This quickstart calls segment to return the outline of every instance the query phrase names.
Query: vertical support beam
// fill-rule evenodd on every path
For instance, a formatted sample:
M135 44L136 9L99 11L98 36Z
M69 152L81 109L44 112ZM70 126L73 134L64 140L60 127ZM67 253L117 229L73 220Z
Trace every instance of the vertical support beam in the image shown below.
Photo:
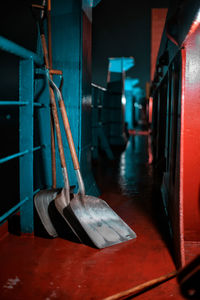
M19 67L19 98L21 101L23 100L28 102L29 105L21 106L19 110L19 144L20 152L25 150L29 150L29 153L20 158L19 172L20 180L20 200L22 200L28 196L28 201L21 207L20 214L21 228L21 232L26 233L32 233L34 229L33 218L33 150L33 104L34 92L33 88L34 76L34 69L33 62L32 58L25 60L20 60Z
M96 87L92 87L92 149L93 147L92 154L92 158L94 159L98 159L99 154L98 151L98 115L98 105L99 91Z

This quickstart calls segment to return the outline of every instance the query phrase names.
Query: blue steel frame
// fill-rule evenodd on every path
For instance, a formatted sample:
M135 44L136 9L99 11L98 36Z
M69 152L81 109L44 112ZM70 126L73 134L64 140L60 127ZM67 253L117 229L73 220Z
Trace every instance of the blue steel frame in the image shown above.
M38 192L33 190L33 152L42 149L42 145L33 148L33 142L34 128L33 124L34 110L34 106L45 106L39 103L34 103L34 66L36 65L42 68L43 62L41 57L34 53L10 41L3 37L0 37L0 49L16 56L20 58L19 65L19 101L0 101L0 106L19 106L19 146L20 152L0 159L0 164L5 163L15 158L19 158L20 196L20 200L18 204L14 206L0 217L0 223L4 222L11 215L20 209L20 217L21 233L31 233L34 231L33 198L34 194Z

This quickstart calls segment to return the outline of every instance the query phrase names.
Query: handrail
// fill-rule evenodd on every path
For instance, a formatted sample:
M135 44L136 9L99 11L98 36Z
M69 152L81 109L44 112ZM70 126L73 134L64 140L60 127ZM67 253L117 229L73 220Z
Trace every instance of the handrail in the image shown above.
M27 105L30 103L26 101L0 101L0 106L22 106ZM34 102L33 103L34 107L47 107L47 105L42 103Z
M0 101L0 106L21 106L26 105L29 103L26 101Z
M6 219L20 207L30 198L26 197L25 199L21 201L16 205L14 206L9 210L1 216L0 217L0 223L4 221Z
M35 53L5 38L1 36L0 37L0 49L9 53L17 56L24 59L28 59L33 58L34 63L41 66L43 65L43 61L42 58Z
M2 215L0 217L0 223L4 222L9 216L11 216L20 210L20 220L21 232L26 233L32 233L34 229L33 214L33 196L37 193L39 189L33 191L34 182L33 175L33 163L34 155L32 153L46 147L46 143L39 146L34 147L34 142L33 138L34 132L34 122L33 120L34 108L49 108L48 104L39 103L34 101L34 79L34 70L36 73L36 68L43 70L43 58L37 54L1 36L0 37L0 50L15 56L19 58L19 99L1 99L0 103L0 107L15 107L19 108L19 152L0 158L0 165L16 158L21 158L19 161L19 174L20 178L19 185L19 200L24 199L19 202ZM27 185L22 183L23 176L27 176ZM28 176L25 171L25 170L28 170ZM29 120L30 124L26 121Z
M31 152L34 152L39 150L43 148L44 147L46 146L44 145L42 145L40 146L35 147L31 150L26 150L22 152L19 152L15 154L10 155L6 157L0 159L0 164L4 163L11 160L25 155Z

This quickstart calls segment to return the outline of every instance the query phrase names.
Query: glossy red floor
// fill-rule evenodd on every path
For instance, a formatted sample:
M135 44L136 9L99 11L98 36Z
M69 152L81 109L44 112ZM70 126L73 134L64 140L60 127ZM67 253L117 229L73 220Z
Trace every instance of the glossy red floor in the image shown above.
M164 218L161 213L159 202L153 188L153 178L152 167L149 163L148 146L148 135L136 135L131 137L126 150L112 164L103 159L100 165L95 164L95 174L99 186L102 192L101 198L107 201L112 208L132 227L137 234L137 239L100 250L62 238L50 239L38 237L6 235L0 241L0 300L43 299L47 300L54 299L101 299L172 271L175 267L168 246ZM179 288L175 278L147 292L137 296L137 299L183 299L179 292Z

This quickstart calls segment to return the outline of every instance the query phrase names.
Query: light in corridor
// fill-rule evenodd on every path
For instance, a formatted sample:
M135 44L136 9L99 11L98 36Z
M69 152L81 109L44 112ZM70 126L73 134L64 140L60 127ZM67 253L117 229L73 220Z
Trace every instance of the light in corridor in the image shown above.
M125 105L126 103L126 98L124 94L122 96L122 104Z

